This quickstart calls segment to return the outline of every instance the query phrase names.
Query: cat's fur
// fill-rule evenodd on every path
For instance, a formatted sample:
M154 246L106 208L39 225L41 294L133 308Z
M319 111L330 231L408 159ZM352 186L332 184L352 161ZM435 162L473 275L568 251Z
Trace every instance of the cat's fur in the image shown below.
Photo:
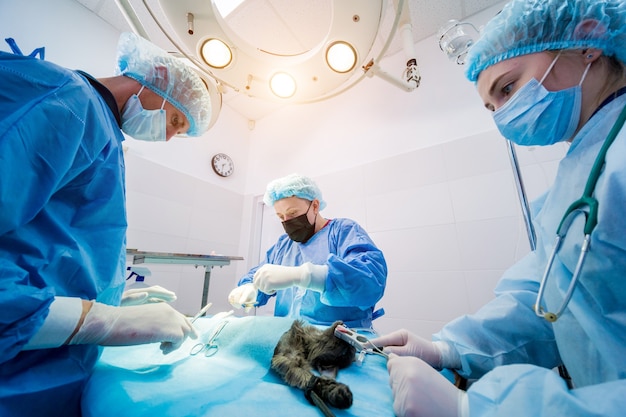
M334 336L334 331L337 325L343 323L338 321L325 330L306 324L301 320L296 320L288 331L282 335L275 349L271 364L271 368L289 385L303 390L307 399L312 403L311 392L315 392L325 403L337 408L345 409L352 405L352 393L347 385L335 381L338 370L347 367L353 362L355 355L355 348L346 342ZM317 370L321 376L314 375L313 370Z

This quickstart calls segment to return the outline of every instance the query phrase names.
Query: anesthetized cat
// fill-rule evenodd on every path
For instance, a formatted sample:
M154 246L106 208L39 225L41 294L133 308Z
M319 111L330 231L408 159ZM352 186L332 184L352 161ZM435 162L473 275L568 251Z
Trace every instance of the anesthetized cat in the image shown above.
M337 325L342 324L341 320L336 322L328 328L323 330L314 326L305 324L303 320L296 320L288 331L282 335L275 348L270 367L289 385L303 390L308 401L315 404L311 397L312 391L327 404L337 408L344 409L352 406L352 393L347 385L335 381L338 370L348 367L354 360L356 349L345 341L335 337L334 332ZM319 371L320 376L314 374L313 370Z

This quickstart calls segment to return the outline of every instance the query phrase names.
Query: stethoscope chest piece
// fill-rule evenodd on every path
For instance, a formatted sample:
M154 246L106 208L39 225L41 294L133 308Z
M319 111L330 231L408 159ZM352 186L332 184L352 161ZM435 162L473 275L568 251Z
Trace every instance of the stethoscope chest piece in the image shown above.
M559 318L558 317L556 314L549 312L545 313L544 312L543 318L552 323L557 322L555 321Z

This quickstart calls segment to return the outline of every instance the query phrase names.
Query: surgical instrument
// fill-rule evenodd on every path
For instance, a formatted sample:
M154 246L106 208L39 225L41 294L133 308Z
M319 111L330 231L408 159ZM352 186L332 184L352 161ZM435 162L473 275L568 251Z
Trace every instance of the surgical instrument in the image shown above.
M198 343L192 347L190 351L190 355L194 356L204 351L204 356L209 357L215 355L219 349L219 347L215 341L218 336L226 325L229 323L226 319L220 323L207 342L208 343Z
M212 303L208 303L191 319L191 323L193 323L200 317L205 314L212 305Z
M345 341L357 349L357 351L362 352L378 354L388 359L388 355L382 351L379 347L375 346L368 338L360 334L358 334L343 325L338 325L335 329L334 336Z

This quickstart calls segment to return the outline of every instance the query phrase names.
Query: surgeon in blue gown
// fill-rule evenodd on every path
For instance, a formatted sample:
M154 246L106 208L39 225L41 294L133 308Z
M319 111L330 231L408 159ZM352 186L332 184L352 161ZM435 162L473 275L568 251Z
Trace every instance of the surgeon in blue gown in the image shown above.
M533 206L533 219L537 235L537 248L506 272L496 287L496 297L476 313L451 321L429 342L403 329L372 341L392 355L387 363L397 416L578 416L625 416L626 401L626 130L622 125L626 103L626 3L622 0L513 0L487 24L468 54L466 74L475 84L486 108L492 111L495 122L504 137L521 146L546 145L566 140L571 146L559 166L553 186ZM580 212L573 214L561 244L545 282L543 295L538 297L541 282L555 244L556 231L568 207L582 196L593 166L614 125L617 135L595 170L599 175L590 195L598 201L596 229L591 230L588 251L576 282L574 277L585 233L585 216ZM465 393L446 381L435 369L452 368L465 377L476 380ZM563 365L571 377L571 388L554 369ZM591 203L581 207L591 217ZM573 294L568 301L567 291L573 281Z
M166 303L137 304L137 298L127 306L119 306L124 288L126 216L122 131L139 139L164 141L176 134L201 135L208 127L211 109L207 89L197 75L153 45L131 34L123 34L120 39L118 58L118 75L98 80L83 72L69 70L36 58L0 52L0 271L0 416L80 416L81 393L103 346L130 345L157 342L165 354L180 346L186 338L197 336L189 320Z
M276 296L274 315L304 319L312 324L329 325L341 319L348 327L371 329L373 320L381 314L382 310L375 310L375 304L383 297L387 275L387 266L383 255L362 227L354 221L346 218L325 219L320 213L326 205L318 186L309 178L296 173L274 180L268 184L264 198L265 205L273 207L286 232L267 252L264 262L250 270L239 282L239 286L229 293L229 303L238 308L267 304L269 297Z

